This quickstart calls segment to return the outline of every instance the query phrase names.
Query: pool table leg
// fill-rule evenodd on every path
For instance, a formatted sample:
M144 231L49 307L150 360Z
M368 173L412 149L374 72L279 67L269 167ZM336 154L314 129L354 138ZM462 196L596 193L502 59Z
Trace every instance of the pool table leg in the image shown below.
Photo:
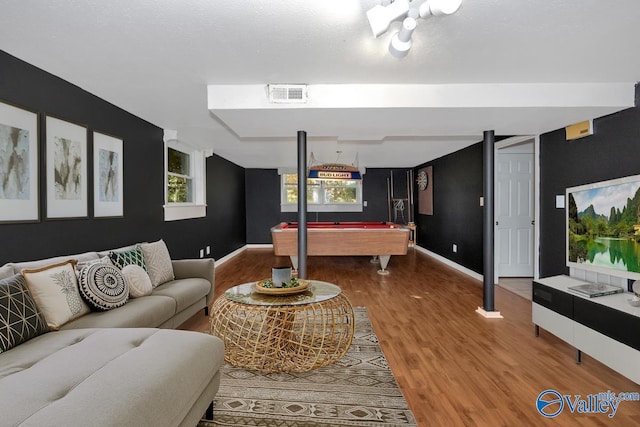
M290 255L290 259L292 264L293 269L297 272L298 268L298 256L296 255Z
M386 269L387 266L390 258L390 255L379 255L380 265L381 269L376 272L381 275L388 275L389 273Z

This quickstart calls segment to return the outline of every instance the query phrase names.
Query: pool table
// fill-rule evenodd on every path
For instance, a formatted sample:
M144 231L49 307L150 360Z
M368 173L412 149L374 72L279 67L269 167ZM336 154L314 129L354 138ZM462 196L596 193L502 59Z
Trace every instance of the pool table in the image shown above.
M379 274L389 274L386 269L391 255L406 255L408 247L410 232L408 228L389 222L307 222L307 256L357 256L362 255L378 257L380 264ZM298 224L294 222L290 223L283 222L271 228L275 256L289 256L295 270L298 266Z

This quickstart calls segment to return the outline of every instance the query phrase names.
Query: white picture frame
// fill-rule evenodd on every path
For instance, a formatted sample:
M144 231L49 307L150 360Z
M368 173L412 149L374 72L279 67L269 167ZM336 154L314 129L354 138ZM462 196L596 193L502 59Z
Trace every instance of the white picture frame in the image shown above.
M87 127L50 116L46 116L45 122L46 134L46 219L57 219L88 218L88 201L87 176L88 172L87 145Z
M40 222L39 172L39 122L37 113L5 102L0 100L0 223Z
M93 181L94 217L123 217L123 197L124 193L123 168L123 140L94 130L93 135Z

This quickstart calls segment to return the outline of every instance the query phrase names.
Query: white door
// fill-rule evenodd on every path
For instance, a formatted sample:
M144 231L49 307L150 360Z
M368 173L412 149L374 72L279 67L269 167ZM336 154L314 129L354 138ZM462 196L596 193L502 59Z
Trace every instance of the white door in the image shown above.
M496 161L496 186L495 190L496 204L495 210L496 230L495 234L496 244L496 250L497 272L499 277L532 277L534 268L534 156L530 153L511 153L506 150L498 150Z

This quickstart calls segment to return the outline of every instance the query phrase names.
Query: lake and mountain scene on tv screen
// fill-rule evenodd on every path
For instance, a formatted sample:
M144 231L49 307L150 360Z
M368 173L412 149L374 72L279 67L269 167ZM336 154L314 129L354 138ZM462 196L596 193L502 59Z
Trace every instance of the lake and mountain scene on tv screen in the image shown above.
M640 273L640 176L638 180L578 191L568 191L568 262L601 268L607 268L627 272Z

